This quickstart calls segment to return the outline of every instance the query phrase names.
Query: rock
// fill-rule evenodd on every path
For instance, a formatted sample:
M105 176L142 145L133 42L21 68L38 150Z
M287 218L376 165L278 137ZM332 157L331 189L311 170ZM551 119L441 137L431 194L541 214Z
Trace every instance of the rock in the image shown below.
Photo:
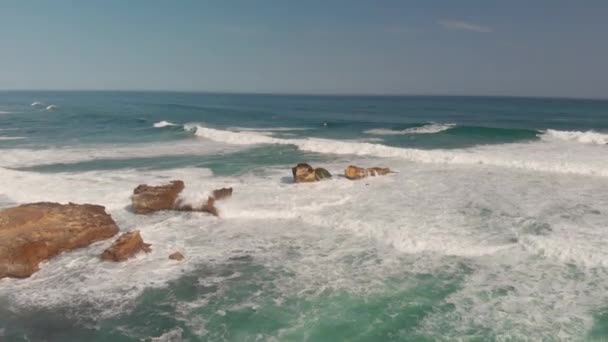
M21 205L0 211L0 278L9 277L23 278L28 277L39 269L39 263L49 259L61 253L88 246L94 242L110 238L120 231L111 216L107 214L103 206L88 204L70 204L48 203L44 202Z
M161 210L168 210L175 209L175 204L178 196L184 188L184 183L180 180L175 180L170 182L170 184L158 186L140 185L135 188L131 198L133 211L138 214L146 214Z
M304 163L298 163L292 170L293 177L295 183L312 182L316 181L315 171L313 167L308 164Z
M375 167L365 169L351 165L345 169L345 177L351 180L355 180L363 178L370 176L376 176L385 175L393 172L389 168L385 168Z
M330 172L323 168L316 168L315 171L315 179L318 181L324 179L331 178L332 176Z
M388 168L374 167L366 169L369 176L377 176L386 175L393 172Z
M319 168L315 169L308 164L304 163L300 163L295 166L297 167L292 168L292 173L294 178L294 182L296 183L311 182L315 182L327 178L331 178L331 174L327 170L323 168Z
M112 261L117 262L124 261L134 256L141 251L148 253L151 251L150 246L152 245L144 243L138 230L122 234L112 245L101 254L101 259L105 261Z
M169 254L169 259L179 261L183 260L185 258L182 253L178 252L175 252L170 255Z
M223 189L218 189L213 191L212 196L215 200L220 200L231 197L233 192L233 189L231 188L221 188Z
M214 190L206 202L196 206L189 204L178 198L185 186L182 180L176 180L166 185L156 186L140 185L135 189L132 198L132 207L135 213L142 214L146 214L161 210L194 211L206 212L215 216L219 216L217 208L215 206L215 201L231 197L233 192L233 188L225 188Z

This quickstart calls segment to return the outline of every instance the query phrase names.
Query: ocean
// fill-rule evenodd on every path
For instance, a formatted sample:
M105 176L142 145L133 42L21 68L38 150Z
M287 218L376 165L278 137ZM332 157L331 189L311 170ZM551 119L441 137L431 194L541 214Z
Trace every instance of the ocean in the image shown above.
M501 97L244 95L165 92L42 92L0 91L0 208L41 201L103 204L123 231L139 230L153 251L122 263L101 262L98 255L112 243L111 239L53 258L29 279L0 279L0 341L476 341L608 341L608 101ZM130 195L137 184L162 184L174 179L186 182L185 199L194 202L204 200L211 189L234 187L234 197L219 203L220 218L201 213L165 212L138 216L129 211ZM307 184L293 184L291 169L299 161L326 168L335 176L330 180ZM346 165L387 167L397 173L352 182L341 176ZM174 250L186 255L183 263L167 259Z

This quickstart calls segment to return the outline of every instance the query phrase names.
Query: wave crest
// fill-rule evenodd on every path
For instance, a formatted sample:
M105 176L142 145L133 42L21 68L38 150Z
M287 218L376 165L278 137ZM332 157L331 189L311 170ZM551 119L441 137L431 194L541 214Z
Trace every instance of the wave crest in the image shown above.
M417 127L413 127L402 130L396 130L380 128L378 129L371 129L363 132L367 134L382 135L394 135L417 134L432 134L437 133L448 130L456 126L455 124L443 124L432 123Z
M271 137L252 132L235 132L205 127L194 124L189 124L184 127L194 132L196 136L219 142L237 145L267 144L294 145L301 150L317 153L397 158L415 162L473 165L484 165L513 168L534 171L577 174L585 175L608 176L608 160L602 156L606 153L603 149L572 145L567 149L560 145L548 144L520 143L482 146L473 148L457 150L425 150L409 148L403 148L365 142L357 142L315 138L295 139L286 139ZM569 157L564 160L565 154Z
M593 131L587 131L583 132L579 131L563 131L548 129L538 136L545 141L552 141L557 140L575 142L585 144L605 145L608 144L608 134L601 133Z
M154 123L153 127L157 128L161 128L171 126L176 126L178 125L171 122L163 120L164 121L162 121L155 123Z

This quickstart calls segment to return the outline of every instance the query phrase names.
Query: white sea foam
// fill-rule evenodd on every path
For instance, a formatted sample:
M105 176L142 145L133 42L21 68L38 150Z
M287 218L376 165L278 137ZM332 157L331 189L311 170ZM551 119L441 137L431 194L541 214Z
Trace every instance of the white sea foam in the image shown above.
M455 338L465 331L483 328L499 336L542 338L559 331L563 338L578 336L589 329L592 319L590 314L608 283L601 270L608 258L604 243L608 237L604 228L608 223L608 184L605 178L557 174L550 177L539 173L521 172L485 165L472 168L468 165L433 163L414 163L400 159L381 160L401 173L354 182L339 177L313 184L290 184L280 180L291 175L288 168L272 168L236 177L216 177L209 170L192 168L161 171L128 170L48 174L0 169L1 193L9 197L6 202L23 203L43 200L65 202L91 202L105 205L123 230L140 229L145 241L152 244L152 252L120 264L101 263L97 255L112 242L106 241L78 251L64 254L42 265L42 269L28 280L0 280L0 295L9 294L16 307L90 304L104 310L104 316L124 313L145 288L161 286L203 264L209 269L221 268L221 264L233 257L249 256L259 268L256 272L273 271L272 279L247 277L239 273L212 272L198 281L218 289L217 296L225 296L230 282L272 282L253 285L272 290L278 304L294 297L311 299L334 290L355 295L368 295L385 289L387 279L406 279L398 285L407 288L417 273L428 275L455 272L464 264L469 271L446 301L454 306L458 321L441 310L429 314L422 325L431 336L445 331L446 324L462 324L449 329ZM134 215L127 210L132 189L139 183L158 184L171 179L184 179L187 187L186 197L196 201L205 197L210 190L230 186L234 188L234 197L217 203L221 219L198 213L160 213L148 216ZM254 295L220 307L225 313L266 304L263 295ZM179 315L187 315L208 304L210 297L179 305ZM351 162L363 166L377 165L379 160L353 156ZM187 257L181 264L170 261L166 257L177 249ZM343 163L323 163L332 174L342 173Z
M432 134L441 132L452 128L456 126L455 124L445 124L431 123L423 126L409 128L402 130L395 130L379 128L380 129L371 129L363 132L367 134L382 135L393 135L416 134Z
M12 136L0 136L0 140L17 140L26 139L26 137L14 136L10 137Z
M38 108L42 107L46 107L46 104L45 104L41 102L36 101L31 104L32 107L38 107Z
M191 140L184 140L169 143L137 144L115 145L98 145L87 147L69 147L49 149L4 149L0 155L0 166L15 168L42 165L83 162L102 159L121 159L189 155L207 155L222 152L229 152L238 150L238 147L210 142L203 144L199 142Z
M304 131L309 130L312 128L298 127L275 127L261 128L239 127L229 127L228 130L241 131L265 132L279 132L300 131Z
M53 104L49 105L46 107L47 112L48 111L53 111L58 109L60 108L56 105Z
M176 126L178 125L171 122L163 120L164 121L162 121L155 123L154 123L153 127L158 128L160 128L172 126Z
M608 145L608 133L601 133L593 131L587 131L583 132L579 131L563 131L548 129L538 136L543 140L550 141L558 140L585 144Z
M267 136L251 132L235 132L210 128L196 125L187 125L188 129L195 130L197 136L219 142L237 145L270 144L295 145L301 150L320 153L366 156L403 159L416 162L476 165L488 165L536 171L579 174L584 175L608 176L608 161L605 157L605 148L597 146L578 146L561 142L554 143L538 142L485 146L456 150L425 150L393 147L380 144L312 138L302 139L285 139Z
M0 114L10 114L13 112L7 111L0 111Z

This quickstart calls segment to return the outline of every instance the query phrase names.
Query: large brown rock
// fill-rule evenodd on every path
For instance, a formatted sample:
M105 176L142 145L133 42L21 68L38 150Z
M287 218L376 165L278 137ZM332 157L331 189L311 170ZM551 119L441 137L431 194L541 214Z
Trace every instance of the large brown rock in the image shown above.
M209 196L207 201L198 205L192 205L178 198L180 193L185 187L183 181L179 180L173 180L170 184L158 186L140 185L135 189L132 198L132 207L134 212L140 214L146 214L162 210L193 211L206 212L215 216L219 216L218 210L215 206L215 201L231 197L233 192L233 188L223 188L212 191L212 196Z
M176 201L179 195L184 188L184 182L180 180L175 180L170 182L170 184L158 186L151 186L143 184L136 187L131 198L133 212L140 214L146 214L162 210L169 210L174 209Z
M101 254L101 259L105 261L112 261L117 262L124 261L134 256L138 253L142 251L147 253L151 251L150 244L145 243L141 237L140 232L136 230L123 234L107 249Z
M106 213L103 206L88 204L75 204L71 203L64 205L56 203L33 203L11 208L0 211L0 278L9 277L23 278L28 277L39 269L39 263L49 259L63 252L85 247L97 241L107 239L115 235L119 229L110 215Z
M304 163L300 163L291 169L295 183L314 182L327 178L331 178L331 174L327 170L323 168L314 168L308 164Z
M370 176L376 176L385 175L393 172L389 168L385 168L375 167L364 169L366 168L361 168L356 166L350 165L345 170L345 177L351 180L355 180L363 178Z

